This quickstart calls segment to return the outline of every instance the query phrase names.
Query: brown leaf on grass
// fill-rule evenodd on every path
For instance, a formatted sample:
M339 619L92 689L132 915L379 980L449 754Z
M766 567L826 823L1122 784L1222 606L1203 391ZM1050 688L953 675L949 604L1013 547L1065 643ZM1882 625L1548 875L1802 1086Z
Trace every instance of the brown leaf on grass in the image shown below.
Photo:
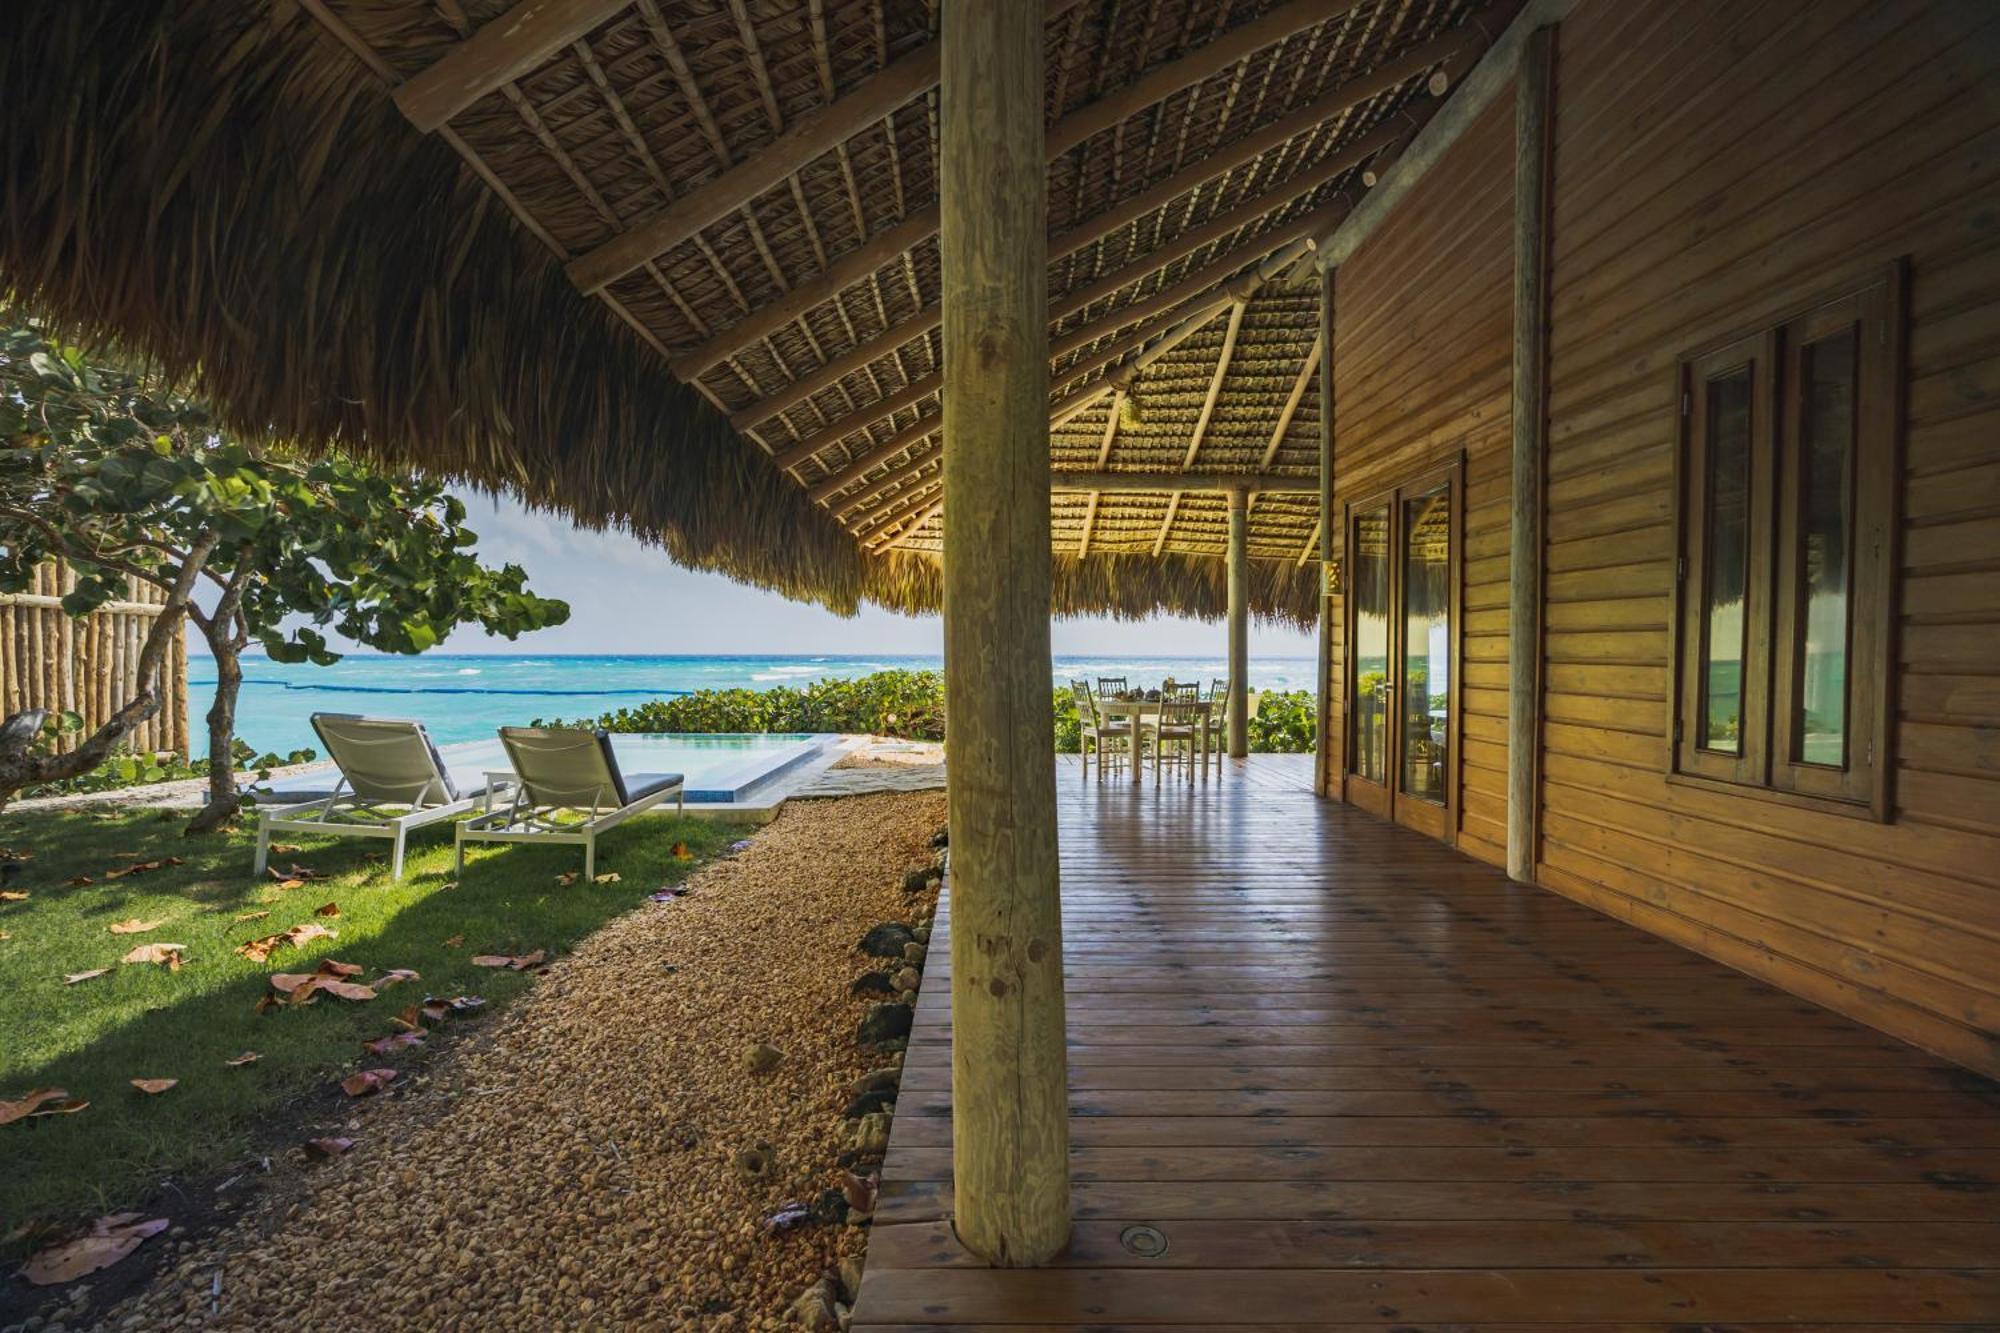
M66 1089L51 1086L35 1089L15 1100L0 1100L0 1126L33 1116L44 1103L61 1101L69 1096Z
M296 879L285 879L279 881L276 887L280 890L290 890L303 887L304 881Z
M73 887L84 887L92 885L95 881L89 876L80 874L69 878L65 882L66 886Z
M397 1077L398 1071L393 1069L379 1068L356 1072L342 1080L340 1086L350 1097L359 1097L375 1093Z
M456 948L462 946L464 941L464 934L458 934L447 938L443 943L445 948Z
M344 978L357 976L364 970L361 965L340 962L332 959L323 959L315 970L322 975Z
M241 1067L249 1065L261 1059L261 1053L246 1050L238 1055L223 1061L226 1067Z
M309 974L272 974L268 979L273 989L286 995L291 1004L310 1004L318 993L325 992L350 1001L366 1001L376 998L374 989L341 979L361 971L354 965L325 960L316 972Z
M401 968L391 968L382 975L366 983L369 987L379 990L401 982L421 979L420 974L413 969Z
M537 949L529 954L517 956L497 955L475 955L471 960L474 965L520 971L524 971L541 963L546 956L545 950Z
M422 1031L422 1020L427 1010L427 1005L418 1005L412 1004L390 1019L392 1024L408 1031Z
M340 917L340 909L337 903L330 901L315 909L315 915L322 917Z
M443 891L454 890L460 886L458 880L450 880L443 883L439 886L439 891Z
M270 914L270 910L257 910L238 914L232 919L237 922L253 921L267 918Z
M687 844L683 841L677 841L672 846L671 853L674 859L680 861L687 861L692 859L693 855Z
M158 1095L169 1090L177 1085L178 1080L170 1078L134 1078L129 1080L132 1086L140 1091L149 1095Z
M85 1235L44 1249L30 1258L20 1271L27 1281L40 1287L69 1282L110 1266L133 1252L143 1241L167 1228L170 1220L164 1218L144 1219L139 1213L122 1213L99 1218Z
M314 922L298 924L284 931L238 945L234 952L253 961L264 962L278 949L286 946L301 947L312 939L337 937L335 932Z
M143 861L138 861L126 866L104 871L101 876L108 881L120 879L128 876L149 873L170 864L177 865L181 863L178 857Z
M107 968L101 968L64 975L64 985L73 985L108 974L111 969Z
M556 883L560 886L567 887L574 884L580 876L580 872L574 871L560 872L556 877Z
M274 842L269 845L269 852L276 855L296 856L304 850L301 845Z
M253 1013L260 1015L270 1010L284 1006L284 999L277 995L266 993L259 998L253 1008Z
M339 980L333 977L321 976L314 979L314 990L332 994L339 998L356 1002L373 1000L377 995L375 990L367 985Z
M188 946L181 943L153 943L136 946L119 960L127 964L143 964L148 963L168 966L172 970L178 970L182 961L181 956Z
M143 921L136 918L130 918L126 920L111 924L107 929L114 934L133 934L144 933L158 928L165 923L163 919L151 921Z
M30 898L30 894L24 891L6 890L0 890L0 901L12 902L25 901Z
M12 938L9 932L4 931L0 931L0 941L8 940Z
M379 1056L389 1056L398 1050L422 1044L426 1035L421 1029L395 1033L364 1042L364 1049Z
M355 1140L344 1137L324 1137L307 1140L303 1145L309 1157L328 1159L344 1154L353 1148Z
M268 869L268 873L275 879L282 881L305 881L326 878L326 873L293 863L285 872L280 872L274 867Z
M608 884L621 882L622 876L617 872L606 872L593 876L593 882L597 884Z

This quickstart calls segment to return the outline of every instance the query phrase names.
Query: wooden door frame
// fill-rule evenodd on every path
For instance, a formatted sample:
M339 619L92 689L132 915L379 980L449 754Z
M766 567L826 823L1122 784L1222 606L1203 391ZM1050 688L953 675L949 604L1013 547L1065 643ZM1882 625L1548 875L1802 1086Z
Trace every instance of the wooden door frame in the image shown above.
M1460 450L1445 461L1402 476L1396 481L1342 507L1343 592L1342 743L1339 794L1344 801L1455 846L1460 815L1463 721L1464 452ZM1447 747L1442 804L1397 795L1402 773L1404 643L1408 617L1404 604L1402 496L1407 492L1432 488L1441 482L1446 486L1448 509L1448 608L1449 630ZM1387 782L1379 785L1355 776L1353 759L1357 729L1353 724L1355 644L1354 515L1381 504L1388 510L1391 710L1392 729L1387 750Z

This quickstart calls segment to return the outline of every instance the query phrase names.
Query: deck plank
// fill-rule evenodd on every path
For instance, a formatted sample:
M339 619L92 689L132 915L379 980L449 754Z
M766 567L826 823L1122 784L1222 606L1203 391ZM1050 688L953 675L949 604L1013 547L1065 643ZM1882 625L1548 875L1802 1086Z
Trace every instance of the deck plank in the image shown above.
M1289 1329L1735 1326L1911 1328L2000 1322L2000 1093L1991 1082L1555 895L1522 886L1442 845L1310 795L1305 760L1259 755L1196 787L1085 782L1066 764L1059 782L1076 1229L1069 1250L1046 1272L993 1272L960 1250L951 1233L949 901L941 902L854 1328L871 1333L1179 1327ZM1167 1252L1142 1259L1120 1241L1139 1223L1165 1233Z

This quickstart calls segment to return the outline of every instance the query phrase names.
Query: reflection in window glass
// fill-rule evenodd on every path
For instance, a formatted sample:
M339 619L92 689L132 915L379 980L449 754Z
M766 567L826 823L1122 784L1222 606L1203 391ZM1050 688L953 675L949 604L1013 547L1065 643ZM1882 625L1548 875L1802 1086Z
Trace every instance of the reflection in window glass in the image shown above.
M1376 784L1387 782L1389 631L1389 590L1388 509L1382 507L1359 511L1354 518L1353 567L1349 578L1354 607L1354 643L1351 655L1355 774Z
M1404 676L1401 792L1439 805L1444 803L1448 740L1450 625L1450 509L1448 488L1444 487L1403 501Z
M1749 546L1751 379L1748 366L1707 382L1707 438L1703 528L1707 544L1702 595L1703 633L1698 744L1708 750L1738 755L1742 748L1742 674L1746 643L1745 600Z
M1799 598L1797 708L1793 721L1796 760L1841 767L1845 761L1850 567L1851 461L1855 428L1856 345L1852 328L1804 347L1801 390L1803 396L1800 491Z

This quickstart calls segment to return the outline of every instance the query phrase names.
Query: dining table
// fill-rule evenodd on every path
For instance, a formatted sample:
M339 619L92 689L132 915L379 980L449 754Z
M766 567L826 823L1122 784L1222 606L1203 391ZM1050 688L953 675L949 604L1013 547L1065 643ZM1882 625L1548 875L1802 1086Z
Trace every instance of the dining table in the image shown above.
M1095 701L1096 709L1107 723L1126 722L1132 728L1131 781L1136 786L1143 781L1143 766L1138 742L1143 736L1147 722L1158 723L1163 701L1158 698L1100 696ZM1211 744L1220 744L1226 721L1222 699L1209 701L1200 723L1200 749L1205 756ZM1254 716L1261 699L1261 691L1250 691L1246 699L1246 716Z

